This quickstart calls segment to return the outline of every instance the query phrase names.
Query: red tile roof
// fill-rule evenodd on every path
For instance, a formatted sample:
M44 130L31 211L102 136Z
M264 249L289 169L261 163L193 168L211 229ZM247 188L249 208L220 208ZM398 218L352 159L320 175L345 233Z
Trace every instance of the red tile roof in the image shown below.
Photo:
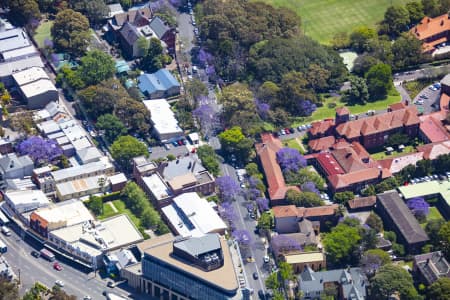
M343 189L354 184L371 180L378 178L381 174L381 178L386 178L392 175L386 170L381 170L377 168L368 168L345 174L339 174L333 175L328 178L334 190Z
M337 149L346 148L350 146L350 142L349 144L345 139L341 138L342 139L337 140L335 144L333 145L332 146L333 149Z
M337 126L336 130L339 135L344 136L348 139L356 138L356 137L369 135L386 131L404 126L419 124L420 121L417 115L418 113L415 106L409 106L405 108L369 117L343 123Z
M349 148L337 149L332 151L331 153L335 159L340 165L344 171L346 173L350 173L355 171L362 170L367 168L358 155L353 149L352 147L347 147Z
M272 211L275 218L294 217L310 217L329 216L334 215L339 206L337 204L328 205L315 207L295 207L295 205L276 206L272 207Z
M352 145L353 149L356 153L361 159L369 159L370 157L370 156L366 149L358 142L354 141L351 145Z
M344 174L345 172L343 169L331 153L325 152L327 153L319 153L316 157L317 160L326 174L326 176L329 176L337 174Z
M402 169L409 165L416 165L417 161L422 160L423 158L423 152L414 152L416 153L411 153L387 159L377 161L383 168L387 169L393 174L400 172Z
M282 171L276 159L276 153L282 148L282 144L280 140L269 133L265 133L261 134L262 143L256 144L256 150L261 162L266 178L268 185L268 190L269 196L271 200L281 200L285 198L286 191L290 189L294 189L300 191L299 187L291 186L286 186Z
M325 134L328 130L335 125L334 119L326 119L326 120L314 122L310 125L313 126L309 129L309 133L313 136L316 136Z
M440 99L440 107L441 111L447 111L449 110L450 96L444 93L442 93Z
M450 153L450 141L444 141L444 142L425 144L427 145L418 146L417 149L419 152L423 152L423 158L432 160L437 158L439 155L448 154Z
M450 138L449 134L445 128L442 124L441 121L430 115L425 115L420 118L421 121L420 126L420 130L422 134L426 136L431 143L434 143L443 141L450 140Z
M424 42L423 47L423 51L426 52L433 50L435 45L442 43L447 41L447 37L440 36L438 39L439 34L444 33L450 31L450 19L448 15L449 14L445 14L434 18L425 17L421 20L419 24L412 28L410 31L416 38L422 41L429 39L429 42Z
M392 111L398 110L406 108L406 105L402 102L398 102L400 103L396 103L389 105L389 109Z
M332 136L328 136L322 138L310 140L308 143L308 145L311 150L312 151L317 152L325 150L328 150L335 142L335 138Z
M345 107L340 107L336 109L336 114L339 116L345 115L349 115L350 113L349 109L348 108L344 106Z
M298 215L296 206L294 205L287 205L283 206L276 206L272 207L272 211L275 218L291 217L295 217Z
M373 207L376 203L376 196L370 196L366 197L356 198L347 202L349 207L352 209L367 207Z

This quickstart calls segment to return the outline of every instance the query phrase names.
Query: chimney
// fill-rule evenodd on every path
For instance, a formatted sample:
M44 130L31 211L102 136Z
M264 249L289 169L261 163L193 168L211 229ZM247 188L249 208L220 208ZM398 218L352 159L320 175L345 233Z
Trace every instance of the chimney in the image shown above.
M430 258L427 258L426 263L427 266L430 262Z
M194 161L193 165L192 163L192 168L191 169L193 173L195 166L196 162Z

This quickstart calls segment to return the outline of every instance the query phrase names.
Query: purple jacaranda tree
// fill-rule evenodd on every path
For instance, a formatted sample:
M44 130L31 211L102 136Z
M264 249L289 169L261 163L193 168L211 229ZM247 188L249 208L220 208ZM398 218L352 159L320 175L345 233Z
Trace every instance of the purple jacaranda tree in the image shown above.
M427 216L429 212L429 204L421 197L416 197L418 198L413 198L407 201L407 204L408 208L412 211L414 215Z
M208 66L205 70L206 75L208 75L210 77L214 77L216 75L216 71L214 65L208 65Z
M291 148L281 148L276 154L277 160L282 170L285 172L291 171L296 172L301 168L305 167L307 164L306 159L300 154L298 150Z
M257 99L255 99L255 104L257 112L261 119L263 119L263 120L267 119L270 109L270 105L267 103L265 103Z
M252 238L249 232L250 231L248 231L244 229L237 229L232 232L232 237L238 242L240 246L250 246L252 243Z
M59 58L57 54L56 53L52 53L50 57L51 61L53 65L58 66L59 64Z
M210 64L213 62L214 58L212 54L208 52L203 48L201 48L198 53L197 58L203 65Z
M44 41L44 47L49 49L53 48L54 44L52 40L48 38L45 38Z
M39 26L40 22L39 20L35 18L31 18L28 23L31 29L32 27L33 31L35 29Z
M250 203L246 205L247 212L248 211L254 211L255 208L254 203Z
M298 104L299 111L302 117L303 116L310 116L317 108L317 107L314 103L309 100L301 100Z
M304 191L312 192L318 194L316 195L320 195L320 191L319 191L314 183L310 181L307 181L301 186L301 190Z
M237 215L233 206L231 202L224 202L220 204L218 211L219 211L219 215L229 223L230 225L234 223L234 222L237 218Z
M216 184L218 188L219 192L219 197L220 197L222 201L232 201L241 191L241 189L239 185L232 177L228 176L221 176L216 179Z
M271 241L271 246L273 250L277 257L280 253L287 253L293 251L301 251L302 249L301 245L294 239L283 234L281 234L273 237Z
M38 136L32 136L27 139L21 142L18 146L18 152L22 155L29 155L35 163L42 163L51 161L57 158L62 155L62 151L54 140L45 140Z
M150 2L149 5L152 11L158 11L164 7L165 5L165 1L163 0L156 0L158 1Z
M253 188L249 188L247 192L248 197L250 200L254 200L261 195L261 193L259 189Z
M256 199L256 203L261 213L262 212L269 210L269 201L268 199L264 197L261 197Z
M169 2L173 7L178 8L182 6L182 1L180 0L169 0Z
M261 181L257 178L253 176L250 176L248 179L248 184L250 188L256 188L260 182Z
M201 127L204 131L208 131L214 127L214 119L216 118L216 114L213 109L209 104L203 104L205 105L201 105L192 112L193 116L196 117L199 122Z

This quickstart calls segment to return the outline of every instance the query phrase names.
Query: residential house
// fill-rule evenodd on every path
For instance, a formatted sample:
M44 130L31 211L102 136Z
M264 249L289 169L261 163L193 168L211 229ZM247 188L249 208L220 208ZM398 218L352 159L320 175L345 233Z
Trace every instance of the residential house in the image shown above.
M110 19L114 17L115 15L119 14L123 14L124 12L122 7L120 3L116 3L107 5L108 7L108 18Z
M180 84L172 74L166 69L161 69L156 72L151 74L144 74L138 77L138 87L142 93L150 99L168 98L174 96L179 95L180 91Z
M15 153L10 153L6 155L1 157L0 158L0 189L6 189L6 180L11 179L21 179L27 176L31 176L34 167L34 163L28 155L18 157Z
M160 236L144 242L142 246L138 245L142 249L143 257L140 264L121 269L121 277L126 279L129 285L139 291L152 297L183 300L188 299L220 300L231 299L242 299L242 294L239 288L237 273L235 271L231 250L225 239L216 234L209 234L197 238L177 239L170 236Z
M422 51L425 53L433 53L437 48L440 44L448 43L450 34L450 18L448 14L445 14L432 18L425 16L417 25L410 29L410 32L418 39L422 42Z
M417 136L420 122L418 115L417 108L414 106L408 106L406 108L380 114L343 123L336 126L336 133L341 137L345 137L349 142L356 141L360 142L366 149L378 147L382 146L393 133L403 133L412 138Z
M175 52L176 33L175 29L172 28L165 23L162 19L157 16L150 21L149 26L158 39L164 42L166 45L169 52Z
M171 108L170 104L164 99L156 99L152 100L144 100L143 102L146 107L149 111L151 115L151 122L153 126L153 135L161 141L166 141L176 139L181 137L184 133L182 129L179 125L174 113Z
M136 27L141 27L149 24L149 20L152 15L151 9L147 6L143 6L138 8L131 8L125 12L114 13L114 15L111 20L108 21L108 28L110 32L116 33L120 30L125 23L129 23ZM115 8L115 12L118 10Z
M319 271L326 267L326 255L322 252L318 251L304 252L299 251L287 253L282 255L281 259L287 263L292 266L294 273L298 274L303 272L306 268L310 268L314 271Z
M304 208L306 207L297 207L294 205L288 205L276 206L272 207L272 211L274 216L275 229L279 234L286 233L294 233L300 231L299 223L304 219L306 219L313 222L313 227L319 228L319 227L322 222L322 226L326 221L336 221L336 212L338 208L338 204L336 204L321 206ZM317 229L314 230L318 231Z
M266 180L268 184L268 192L272 205L279 204L283 204L285 199L286 193L289 190L301 191L297 186L290 186L286 185L281 169L276 158L276 153L283 148L281 141L270 133L262 133L261 138L262 142L255 145L257 154L265 174Z
M431 285L440 278L446 277L450 279L450 265L447 261L444 255L441 251L438 251L414 256L413 265L413 272L417 277L419 282L421 282L427 285Z
M397 241L403 245L408 253L416 253L420 252L423 246L428 242L429 238L414 216L400 196L397 191L391 191L383 193L377 195L377 203L376 209L378 214L383 220L385 228L396 231L397 237Z
M305 299L321 299L326 297L325 291L333 289L335 290L337 299L350 300L364 300L367 296L366 288L368 284L368 280L360 268L352 268L315 272L310 267L306 267L300 275L298 275L298 288L302 293L301 300Z
M347 204L349 210L353 212L362 211L371 211L374 207L376 203L376 196L369 196L367 197L358 197L348 201Z
M138 42L139 38L143 37L142 33L138 30L135 26L128 22L126 22L118 32L118 40L122 50L122 52L125 57L130 59L135 57L139 57L145 55L142 52Z
M59 95L58 91L50 78L43 68L33 67L28 69L22 70L12 74L15 83L19 91L26 102L29 109L39 109L44 108L50 101L59 101Z

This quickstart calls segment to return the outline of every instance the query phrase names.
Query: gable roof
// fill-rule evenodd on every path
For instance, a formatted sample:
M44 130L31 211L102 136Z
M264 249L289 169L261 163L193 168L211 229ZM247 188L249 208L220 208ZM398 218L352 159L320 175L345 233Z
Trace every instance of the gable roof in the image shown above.
M331 216L335 214L338 207L339 207L336 203L331 205L327 205L314 207L297 207L294 205L288 205L276 206L272 207L272 211L275 218L294 217L302 218L326 216Z
M141 92L151 94L158 91L166 91L173 87L179 87L180 85L173 75L166 69L161 69L156 72L151 74L144 74L138 77L138 86Z
M433 252L414 256L414 263L418 268L427 281L427 284L431 284L437 280L441 277L450 277L450 265L445 258L441 251Z
M137 30L135 26L128 22L126 22L119 31L120 36L121 35L128 45L134 45L135 42L142 36L140 32Z
M391 191L380 194L377 194L377 204L383 206L388 215L391 220L395 225L406 241L410 244L425 242L429 239L427 235L420 225L417 220L400 197L397 191Z
M431 143L439 142L443 141L450 140L449 134L445 128L442 124L441 121L434 117L434 115L425 115L420 117L420 130L427 138Z
M442 15L432 18L425 16L417 25L413 27L410 31L412 33L420 40L424 40L428 38L432 37L442 32L450 30L450 20L447 13Z
M335 139L334 136L327 136L325 137L324 137L317 139L310 140L308 143L309 148L313 151L317 152L320 151L327 150L335 143Z
M325 120L314 122L311 123L311 128L309 129L309 133L313 136L324 134L332 127L333 127L335 123L334 119L325 119Z
M421 160L425 157L423 152L414 152L416 153L411 153L395 157L377 161L382 167L387 169L393 174L400 172L401 170L409 165L416 165L417 161Z
M352 139L361 136L365 136L386 131L404 126L408 126L421 123L418 117L417 107L413 106L408 106L408 107L394 111L355 120L340 124L336 128L337 133L342 136L344 136L348 139Z
M127 22L131 22L132 24L137 25L134 20L139 20L139 18L143 17L147 19L151 18L151 11L149 7L145 6L140 8L135 9L131 9L126 12L115 14L113 18L114 25L119 26L121 26Z
M353 199L348 201L347 203L350 208L350 209L354 209L368 207L372 207L375 205L376 201L376 196L369 196L367 197L362 197Z
M152 30L156 35L159 38L157 39L161 39L166 33L166 32L170 30L170 27L166 25L162 19L157 16L150 21L149 25Z
M275 218L291 217L295 217L298 215L296 206L294 205L286 205L282 206L276 206L272 207L272 211Z
M348 108L344 106L345 107L340 107L336 109L336 114L339 116L346 115L350 114L350 112Z
M262 143L257 144L255 145L257 154L258 155L262 165L268 185L268 191L270 200L281 200L285 198L286 193L290 188L299 191L301 190L298 187L294 186L286 186L282 171L278 163L276 158L276 154L279 150L283 148L280 140L276 138L270 133L262 133L261 135Z
M440 155L446 154L450 153L450 141L442 141L444 142L433 143L422 145L417 147L418 152L423 152L423 158L432 160L437 158Z

